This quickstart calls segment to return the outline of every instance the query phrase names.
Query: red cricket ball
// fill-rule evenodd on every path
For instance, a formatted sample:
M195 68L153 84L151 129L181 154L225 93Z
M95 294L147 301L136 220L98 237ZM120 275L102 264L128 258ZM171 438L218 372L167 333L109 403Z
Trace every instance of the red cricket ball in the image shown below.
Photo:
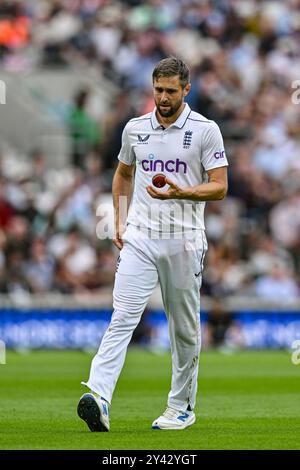
M152 183L154 187L160 188L164 187L166 184L166 176L164 174L160 173L155 175L154 175L152 179Z

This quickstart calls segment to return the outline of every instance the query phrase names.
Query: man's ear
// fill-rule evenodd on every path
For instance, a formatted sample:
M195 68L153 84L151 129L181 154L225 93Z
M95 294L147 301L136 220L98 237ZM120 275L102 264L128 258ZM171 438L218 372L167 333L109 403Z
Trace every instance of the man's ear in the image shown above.
M191 87L191 84L190 83L186 85L183 92L185 97L186 96L187 96L190 91Z

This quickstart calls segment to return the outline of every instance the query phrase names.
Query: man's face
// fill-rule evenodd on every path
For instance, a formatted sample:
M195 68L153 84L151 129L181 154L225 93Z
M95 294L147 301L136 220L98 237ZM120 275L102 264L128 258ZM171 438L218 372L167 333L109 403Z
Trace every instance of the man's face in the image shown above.
M159 113L162 117L170 117L174 115L178 110L182 104L184 98L188 93L190 88L190 84L187 84L183 89L179 81L179 75L169 77L160 77L154 80L153 86L154 88L154 98L157 109Z

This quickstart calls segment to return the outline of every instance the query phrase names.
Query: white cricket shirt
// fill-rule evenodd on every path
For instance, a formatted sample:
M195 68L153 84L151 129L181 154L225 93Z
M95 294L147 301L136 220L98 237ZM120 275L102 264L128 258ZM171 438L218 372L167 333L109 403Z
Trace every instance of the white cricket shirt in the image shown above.
M119 161L128 165L136 164L136 170L133 196L127 220L128 223L147 230L162 233L179 233L205 229L204 220L204 214L205 202L198 202L181 199L158 200L151 197L146 190L146 186L151 185L153 176L158 173L163 173L178 186L182 188L198 185L208 181L207 169L208 170L228 165L221 133L216 123L193 111L186 103L184 109L176 121L170 127L163 129L156 117L155 111L131 120L125 126L122 137L122 147L118 156ZM158 190L163 192L168 190L169 185Z

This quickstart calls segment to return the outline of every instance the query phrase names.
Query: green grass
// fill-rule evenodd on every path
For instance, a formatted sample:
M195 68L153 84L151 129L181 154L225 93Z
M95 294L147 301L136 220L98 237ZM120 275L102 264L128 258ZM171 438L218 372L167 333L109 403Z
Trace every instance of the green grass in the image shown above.
M165 408L170 382L170 354L157 355L136 350L129 350L126 363L116 389L111 410L111 433L90 433L84 422L77 417L76 408L79 397L86 389L80 385L80 381L88 378L91 356L81 352L35 352L23 355L8 351L6 365L0 365L0 449L156 449L184 449L188 450L205 449L300 449L300 366L292 365L289 352L242 352L229 356L214 352L202 352L200 367L196 424L183 431L151 431L151 423Z

